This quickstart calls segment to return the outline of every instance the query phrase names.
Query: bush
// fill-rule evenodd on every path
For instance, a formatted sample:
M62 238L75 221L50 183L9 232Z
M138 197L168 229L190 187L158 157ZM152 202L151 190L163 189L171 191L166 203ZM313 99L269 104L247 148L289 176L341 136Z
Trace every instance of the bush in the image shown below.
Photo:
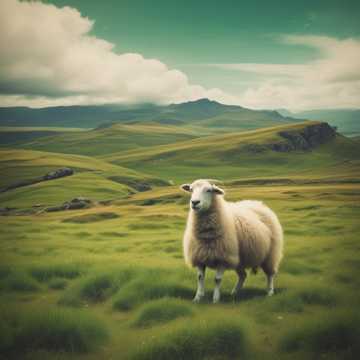
M248 357L248 344L245 331L242 325L232 321L222 319L218 321L204 322L197 322L197 324L185 326L177 330L156 340L151 339L131 355L131 359L136 360L148 360L152 359L161 360L166 360L170 359L175 360L194 360L215 358L217 356L222 359L226 358L235 359L244 359Z
M141 308L134 321L132 326L139 327L143 327L155 325L159 323L164 323L175 319L181 317L188 316L192 316L192 311L188 305L176 299L166 299L160 299L145 305Z
M17 354L35 350L61 351L70 352L89 352L105 342L108 336L107 332L103 324L96 319L80 311L74 311L54 309L40 310L23 313L15 311L0 314L1 320L1 332L0 349L1 353L14 356Z

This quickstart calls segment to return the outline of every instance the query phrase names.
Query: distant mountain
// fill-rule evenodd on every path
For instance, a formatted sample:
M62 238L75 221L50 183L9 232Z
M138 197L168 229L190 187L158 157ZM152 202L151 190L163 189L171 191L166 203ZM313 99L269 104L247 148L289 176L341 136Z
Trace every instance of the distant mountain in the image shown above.
M294 118L301 119L314 120L321 121L325 121L332 125L337 127L339 132L349 136L360 135L360 109L336 109L312 110L294 113L290 112L285 109L279 109L278 111L284 116L290 116Z
M51 107L36 109L24 107L16 107L0 108L0 126L43 126L89 128L94 128L105 123L118 122L126 123L143 122L156 122L161 124L180 125L195 125L216 128L252 129L294 122L293 118L283 116L276 111L256 110L247 109L240 106L230 106L206 99L164 106L160 106L149 104L136 105L132 106L112 105Z

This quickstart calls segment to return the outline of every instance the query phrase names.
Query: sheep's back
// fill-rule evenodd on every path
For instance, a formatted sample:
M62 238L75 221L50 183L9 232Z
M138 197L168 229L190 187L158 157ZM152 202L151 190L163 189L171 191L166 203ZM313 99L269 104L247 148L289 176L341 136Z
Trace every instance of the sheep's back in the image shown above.
M239 253L241 265L245 267L256 267L261 265L268 255L271 247L272 229L269 225L270 220L267 216L266 211L262 211L265 206L261 202L248 200L230 204L235 221L237 234L239 245Z

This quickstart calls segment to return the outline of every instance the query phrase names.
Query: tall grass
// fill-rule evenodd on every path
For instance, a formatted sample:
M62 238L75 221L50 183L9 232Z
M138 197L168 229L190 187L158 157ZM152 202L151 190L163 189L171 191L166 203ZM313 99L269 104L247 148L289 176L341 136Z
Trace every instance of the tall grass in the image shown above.
M242 324L232 321L220 319L217 321L213 320L209 322L205 321L193 323L188 323L179 329L161 337L157 340L151 339L131 355L131 360L170 360L195 360L215 358L218 357L222 359L244 359L249 358L249 344L246 335L246 331Z
M0 290L7 291L18 291L20 292L35 291L39 290L40 287L37 281L36 281L26 273L21 271L11 273L6 277L0 281Z
M103 324L95 318L81 311L53 309L19 312L14 310L10 311L3 309L0 315L1 319L1 334L0 349L2 354L17 358L23 358L19 355L29 351L40 350L74 352L88 352L94 350L106 341L108 337L107 331Z
M115 310L129 310L140 304L144 303L149 300L158 299L166 297L176 297L186 299L190 299L193 294L193 290L181 284L178 279L176 279L168 273L164 274L164 272L148 271L150 272L145 273L131 281L123 287L120 290L114 297L113 306Z
M134 277L134 270L130 269L123 269L121 270L117 270L106 272L99 272L88 276L80 280L67 290L59 300L59 304L70 306L79 306L84 302L88 302L95 303L104 301L112 295Z
M328 314L317 317L316 321L310 321L289 332L282 340L280 345L282 350L288 352L292 352L300 350L310 351L318 356L315 358L324 357L329 354L339 353L337 358L354 359L359 358L360 352L360 332L359 323L360 317L355 313L350 313Z
M39 281L47 281L55 277L60 278L64 278L71 279L75 278L79 276L84 272L83 267L77 264L65 263L66 264L41 265L33 266L30 270L31 275Z
M165 323L180 317L186 317L191 316L193 312L190 307L189 304L177 299L165 298L164 299L156 300L145 305L140 309L132 323L133 326L138 327L146 327L158 324Z

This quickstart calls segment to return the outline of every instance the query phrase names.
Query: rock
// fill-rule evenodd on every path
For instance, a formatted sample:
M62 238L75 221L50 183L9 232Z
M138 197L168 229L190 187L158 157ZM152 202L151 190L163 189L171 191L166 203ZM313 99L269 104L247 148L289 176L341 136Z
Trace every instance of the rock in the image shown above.
M61 168L57 170L50 172L47 174L43 176L43 180L51 180L56 179L67 176L73 175L74 171L70 168L64 167L66 168Z
M63 203L62 205L49 207L44 210L47 212L51 212L69 210L74 210L88 208L92 205L93 202L89 199L82 197L78 197Z
M310 150L316 147L333 139L336 135L336 130L326 123L320 123L307 126L300 130L288 131L283 131L278 134L283 138L287 140L286 143L280 143L272 144L271 147L272 150L282 152L287 152L295 150L306 151Z

